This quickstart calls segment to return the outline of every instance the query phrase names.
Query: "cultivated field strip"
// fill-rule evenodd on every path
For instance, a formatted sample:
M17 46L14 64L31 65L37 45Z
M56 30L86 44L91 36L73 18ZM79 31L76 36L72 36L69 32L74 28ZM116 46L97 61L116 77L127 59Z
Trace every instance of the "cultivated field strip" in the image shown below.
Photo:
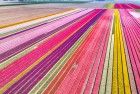
M55 8L51 10L51 8L47 9L46 10L42 7L35 9L25 7L13 10L7 9L0 10L0 16L2 17L8 14L3 11L9 11L9 14L14 15L13 11L19 15L14 16L5 18L5 21L2 18L3 22L0 26L0 83L0 94L139 94L140 92L140 25L138 19L131 15L129 8L139 8L139 6L132 4L115 4L114 7L117 8L127 8L125 9L95 9L83 8L75 9L73 8L69 9L65 9ZM26 11L31 15L28 19L26 16L18 14L21 10ZM16 17L20 17L18 19L14 21ZM20 19L25 20L20 23ZM37 17L39 17L35 19L31 16ZM55 11L54 15L51 11ZM5 23L6 20L10 20L8 21ZM10 21L11 18L13 21ZM42 10L42 12L38 11ZM38 14L37 16L34 14ZM33 12L37 11L36 13Z

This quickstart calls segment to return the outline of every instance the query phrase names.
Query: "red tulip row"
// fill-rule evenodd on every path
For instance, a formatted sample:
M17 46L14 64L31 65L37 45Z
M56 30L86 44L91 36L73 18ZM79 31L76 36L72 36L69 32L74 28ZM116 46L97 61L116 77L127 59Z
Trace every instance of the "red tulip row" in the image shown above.
M45 91L44 93L47 94L55 93L58 94L63 94L61 93L65 92L65 94L81 94L79 93L89 94L91 93L98 94L100 86L100 84L104 63L106 52L109 35L110 31L112 16L112 11L106 11L102 16L96 23L94 27L92 27L90 33L86 39L76 51L74 55L69 59L67 63L64 67L57 75Z
M61 29L60 29L58 33L56 33L45 41L40 45L32 51L19 59L13 62L9 65L0 71L0 78L1 76L0 83L0 87L3 93L5 92L5 94L10 93L17 93L21 92L23 93L27 93L32 89L35 84L41 80L44 76L57 62L67 51L87 30L91 25L92 24L94 24L97 19L103 14L105 10L100 9L94 10L88 9L79 13L73 14L73 16L66 17L57 21L55 21L60 23L56 26L52 25L50 29L51 30L53 29L52 26L55 28L55 27L59 27L63 24L74 19L78 19L73 21L74 22ZM44 30L47 26L42 29L40 29L40 33L43 32L47 32L47 30ZM8 86L7 90L3 89ZM16 81L13 79L17 79ZM59 22L63 21L62 23ZM29 35L30 36L31 32Z

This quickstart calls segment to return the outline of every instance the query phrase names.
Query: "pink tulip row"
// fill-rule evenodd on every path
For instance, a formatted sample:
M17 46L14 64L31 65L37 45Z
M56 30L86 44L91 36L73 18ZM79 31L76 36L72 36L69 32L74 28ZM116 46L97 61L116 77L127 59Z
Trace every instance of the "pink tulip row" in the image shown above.
M6 59L8 58L6 57L10 58L9 57L14 55L21 51L30 46L43 37L44 37L50 34L52 30L53 31L57 29L57 28L61 27L66 24L67 24L81 16L86 14L87 13L91 11L91 9L89 9L82 12L79 12L75 13L75 15L68 16L58 20L38 26L37 27L26 30L25 31L11 36L1 40L0 49L0 53L1 57L0 58L0 62L1 62Z
M131 63L132 67L132 68L134 75L136 86L138 92L140 92L140 24L132 15L131 16L127 10L120 10L121 18L123 29L123 31L125 38L128 50Z
M56 94L60 94L64 92L66 93L64 94L81 94L79 93L89 94L93 93L94 94L98 94L100 88L100 84L102 76L102 74L104 63L105 58L107 49L107 45L109 37L110 29L111 25L112 15L113 12L110 10L108 10L97 22L97 23L94 28L94 30L92 27L92 32L93 32L89 38L88 37L87 44L91 44L89 45L84 45L83 47L84 51L83 49L77 57L76 63L74 63L77 67L73 71L69 70L68 74L62 82L56 91ZM48 93L47 89L45 93Z
M48 40L47 40L42 44L31 52L19 59L15 61L5 68L1 70L0 71L0 77L2 77L2 79L0 79L0 87L4 86L7 83L15 77L20 73L31 65L40 58L46 53L52 49L58 44L60 43L68 37L73 33L77 31L75 30L78 29L83 23L81 22L88 21L90 19L92 19L88 16L94 13L92 12L84 18L86 18L86 20L84 19L79 20L81 21L77 20L76 22L78 23L74 23L69 26L63 30L59 31L61 33L59 33ZM54 23L52 23L48 26L44 27L44 29L40 28L37 29L36 32L34 30L33 32L29 31L31 35L30 35L29 39L32 35L38 36L36 35L39 34L43 32L44 33L48 32L59 26L61 26L63 24L68 23L66 22L70 21L75 18L80 17L80 16L85 14L91 11L91 9L89 9L68 17L57 21ZM23 38L21 38L22 40L21 42L28 39L29 38L27 37L27 39ZM70 29L73 28L73 30ZM35 33L35 34L31 34L33 33ZM26 35L28 36L30 34ZM14 44L17 45L17 43ZM11 45L15 46L12 44L11 44ZM48 29L49 28L51 29ZM40 33L37 33L38 32Z
M128 3L130 4L125 3L127 4L120 4L122 3L118 4L120 3L116 4L115 3L114 8L119 9L140 9L140 6L139 5Z

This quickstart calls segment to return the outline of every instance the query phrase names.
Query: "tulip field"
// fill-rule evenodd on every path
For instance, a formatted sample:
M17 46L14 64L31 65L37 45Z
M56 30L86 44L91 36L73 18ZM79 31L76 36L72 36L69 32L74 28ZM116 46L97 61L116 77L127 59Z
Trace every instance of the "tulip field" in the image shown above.
M135 4L124 4L118 3L113 5L113 7L109 9L103 8L97 8L99 9L91 8L49 8L44 6L35 8L31 7L22 7L0 8L0 94L139 94L140 92L140 10L139 12L140 6Z

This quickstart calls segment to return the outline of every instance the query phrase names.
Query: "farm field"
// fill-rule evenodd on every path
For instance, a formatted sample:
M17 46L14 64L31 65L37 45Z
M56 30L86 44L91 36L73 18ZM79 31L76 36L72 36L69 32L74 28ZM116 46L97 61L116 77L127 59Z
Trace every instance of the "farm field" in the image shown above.
M72 4L40 4L5 6L0 6L0 94L139 94L140 92L140 9L140 5L136 4L128 3L99 3L92 3Z

